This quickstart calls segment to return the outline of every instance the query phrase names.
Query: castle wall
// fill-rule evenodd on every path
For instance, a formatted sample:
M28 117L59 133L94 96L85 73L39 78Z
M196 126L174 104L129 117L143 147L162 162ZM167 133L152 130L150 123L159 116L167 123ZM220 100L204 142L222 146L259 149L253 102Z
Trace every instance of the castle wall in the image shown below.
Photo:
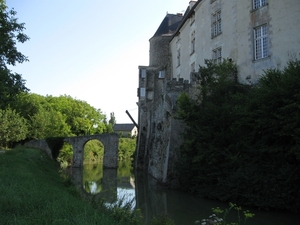
M237 64L239 81L245 83L257 83L264 71L271 68L283 69L289 61L300 57L300 34L297 28L300 21L300 5L299 0L275 1L267 0L266 4L254 10L253 1L247 0L200 0L194 10L194 16L189 17L176 33L170 44L172 62L172 78L183 78L189 81L191 72L198 71L199 65L204 66L204 59L214 59L214 52L218 52L221 58L230 58ZM266 55L261 58L256 58L255 53L256 49L255 30L262 26L266 26ZM220 33L213 35L214 31L214 16L219 11L220 13ZM180 64L178 64L178 52L180 52ZM194 40L194 52L193 49L193 38Z

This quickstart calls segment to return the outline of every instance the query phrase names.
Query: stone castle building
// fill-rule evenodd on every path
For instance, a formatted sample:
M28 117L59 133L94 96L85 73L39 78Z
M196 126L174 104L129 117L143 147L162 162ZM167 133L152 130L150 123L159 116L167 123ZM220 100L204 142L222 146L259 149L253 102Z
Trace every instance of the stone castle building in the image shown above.
M194 75L198 70L200 65L204 65L204 59L212 59L219 63L224 58L229 58L237 64L238 74L238 80L243 83L256 83L265 70L271 68L283 69L287 62L300 57L300 0L287 0L283 1L271 0L199 0L190 2L184 14L167 14L154 35L150 40L150 49L149 66L139 66L138 104L139 108L138 119L139 129L137 153L137 167L145 170L161 182L171 182L176 175L176 162L179 158L179 149L181 142L181 131L183 130L184 124L174 118L176 114L176 101L180 92L185 91L190 93L194 85Z

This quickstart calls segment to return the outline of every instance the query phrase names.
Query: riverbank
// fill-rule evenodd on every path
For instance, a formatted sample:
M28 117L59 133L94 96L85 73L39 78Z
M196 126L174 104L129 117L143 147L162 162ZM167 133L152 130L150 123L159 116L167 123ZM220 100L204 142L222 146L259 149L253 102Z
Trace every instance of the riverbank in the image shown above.
M58 163L54 162L43 152L36 149L20 148L12 150L1 151L0 158L0 218L1 224L27 224L73 224L88 225L92 224L111 225L139 224L135 216L130 212L120 209L116 210L112 209L107 209L101 202L93 203L84 200L74 186L69 178L60 175Z

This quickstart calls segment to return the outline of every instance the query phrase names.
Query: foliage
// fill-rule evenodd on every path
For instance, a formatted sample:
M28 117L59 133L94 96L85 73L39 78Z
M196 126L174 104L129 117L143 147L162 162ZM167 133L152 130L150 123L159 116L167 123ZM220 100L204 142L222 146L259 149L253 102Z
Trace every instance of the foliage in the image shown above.
M60 164L61 168L65 169L66 168L72 164L73 158L73 146L68 143L64 142L59 151L59 153L56 159Z
M26 139L43 139L49 137L72 136L71 130L69 126L66 121L68 115L63 114L57 110L48 102L46 97L37 94L31 93L20 93L15 103L11 106L14 108L27 120L29 133Z
M111 114L110 112L110 116L109 125L110 123L113 127L116 123L116 119L113 111Z
M119 138L119 153L118 151L119 160L129 159L132 158L134 153L136 149L136 138Z
M105 125L103 121L104 117L100 109L95 109L86 102L78 100L66 95L57 97L49 96L43 96L32 93L21 93L11 106L14 109L27 120L28 131L27 139L44 139L50 137L58 137L67 136L84 135L102 133L105 131Z
M114 132L113 127L113 125L107 121L107 117L105 114L104 117L103 122L105 125L104 133L113 133Z
M241 210L242 212L242 207L238 206L235 204L230 202L229 204L229 208L224 210L218 207L214 208L212 208L212 212L213 210L214 214L210 215L208 219L203 219L201 224L206 225L214 224L217 225L239 225L246 224L246 221L249 219L254 217L255 215L248 210L244 210L243 212L243 216L240 215ZM231 210L235 210L237 213L237 222L229 222L228 216Z
M104 116L100 109L96 109L88 104L87 102L75 99L70 96L64 95L58 97L46 96L46 100L50 103L54 110L58 111L66 116L66 122L70 128L72 134L77 136L80 135L87 135L101 133L105 130L105 125L103 122Z
M19 141L25 139L25 138L27 134L27 128L25 119L20 116L16 111L9 108L8 109L2 110L0 108L0 122L1 120L0 127L0 147L12 147L12 143L18 142Z
M93 163L98 162L102 160L103 160L104 152L104 147L102 143L98 140L96 140L95 139L87 142L84 147L84 163Z
M25 86L25 82L20 74L14 73L6 66L14 66L18 63L22 63L28 61L27 57L17 50L16 44L17 42L24 43L30 38L22 32L25 28L24 23L19 23L16 17L16 11L12 10L8 10L3 0L0 3L0 109L6 108L10 103L14 101L15 96L21 92L29 90Z
M77 224L88 225L92 224L113 225L134 225L138 224L135 218L125 209L123 214L124 220L120 215L118 221L114 217L114 211L106 208L104 204L98 201L93 204L83 199L76 188L72 184L69 179L61 176L58 172L57 164L47 156L44 152L34 149L27 149L24 148L7 151L1 155L0 160L1 167L0 176L0 203L0 218L1 224L26 224L30 225L39 224ZM122 209L117 210L122 211Z
M219 199L225 201L232 201L242 205L247 205L265 208L274 208L300 212L300 207L298 203L300 199L299 186L299 177L300 169L299 165L300 155L299 139L300 135L300 97L299 93L300 87L300 61L290 62L283 71L273 69L266 71L256 86L252 87L240 84L231 78L235 70L232 62L225 61L220 64L208 64L206 68L200 67L201 80L200 93L197 99L193 99L183 92L178 99L179 108L177 117L186 122L187 127L184 137L184 143L181 149L181 161L179 166L180 180L184 188L190 191L207 197ZM234 70L222 73L224 67Z
M113 127L113 125L109 123L107 125L106 123L105 132L106 133L113 133L114 132Z
M135 224L139 224L141 220L141 216L142 217L139 210L133 210L133 207L132 207L134 199L131 200L133 201L128 201L126 200L126 196L123 196L123 198L119 199L115 202L111 204L108 205L109 210L112 211L112 215L115 220L121 223L126 223L130 222Z
M161 215L155 217L151 220L150 225L173 225L175 224L173 220L171 219L170 218L168 215L163 215L165 214Z

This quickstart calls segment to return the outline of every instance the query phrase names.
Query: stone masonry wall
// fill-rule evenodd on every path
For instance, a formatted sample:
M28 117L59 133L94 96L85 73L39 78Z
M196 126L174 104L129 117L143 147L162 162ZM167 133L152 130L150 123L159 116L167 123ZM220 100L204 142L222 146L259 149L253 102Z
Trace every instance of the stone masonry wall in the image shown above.
M72 167L82 167L83 165L84 145L90 140L96 139L100 141L104 146L104 155L103 166L106 168L117 168L118 162L118 149L119 135L114 133L112 134L102 134L85 136L67 137L63 141L72 145L73 149L73 162ZM37 148L43 150L52 158L52 152L47 143L46 140L31 140L24 145L28 147Z

